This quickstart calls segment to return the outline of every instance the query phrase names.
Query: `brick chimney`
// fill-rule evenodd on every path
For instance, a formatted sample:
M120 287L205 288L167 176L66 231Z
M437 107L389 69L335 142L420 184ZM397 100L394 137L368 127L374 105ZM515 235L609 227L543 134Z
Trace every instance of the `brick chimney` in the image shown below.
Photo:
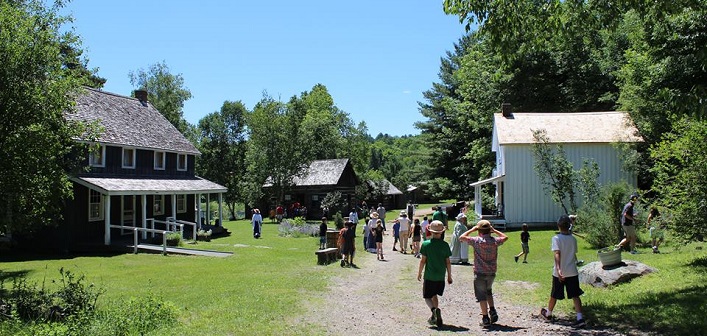
M511 104L509 103L503 103L501 108L503 117L508 118L512 117L512 111Z
M134 93L135 98L136 98L140 101L142 105L146 107L148 99L147 100L148 94L149 93L145 90L135 90Z

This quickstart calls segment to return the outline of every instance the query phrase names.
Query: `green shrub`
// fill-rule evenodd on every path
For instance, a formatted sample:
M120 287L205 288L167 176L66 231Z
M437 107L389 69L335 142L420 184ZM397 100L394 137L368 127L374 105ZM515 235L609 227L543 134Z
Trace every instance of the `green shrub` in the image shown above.
M599 198L591 202L587 202L578 211L578 216L574 231L585 238L592 248L602 248L614 245L620 241L623 237L623 233L620 222L620 217L624 206L627 201L631 191L630 187L626 182L606 185L601 191ZM636 209L640 215L645 216L645 211L641 211L641 206L637 204Z
M339 230L343 228L344 226L344 219L341 212L339 210L333 217L337 230Z
M177 246L181 245L182 241L182 233L180 232L169 232L167 233L166 234L166 241L168 246Z
M18 319L22 321L62 321L69 317L82 313L92 313L95 309L96 301L103 291L98 289L92 284L85 284L85 279L83 275L77 277L70 271L61 268L59 271L61 275L60 288L54 292L49 291L43 282L40 288L37 283L29 283L24 277L14 278L12 290L4 291L4 283L0 283L0 301L4 305L3 315Z

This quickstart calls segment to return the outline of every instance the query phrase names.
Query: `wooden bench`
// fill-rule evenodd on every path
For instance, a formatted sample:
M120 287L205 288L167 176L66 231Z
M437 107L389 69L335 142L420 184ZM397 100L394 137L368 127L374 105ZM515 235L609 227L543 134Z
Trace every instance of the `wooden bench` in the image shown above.
M314 253L317 255L319 265L327 265L333 262L336 262L338 258L339 253L339 249L337 248L331 247L333 248L328 248L320 250L318 250Z

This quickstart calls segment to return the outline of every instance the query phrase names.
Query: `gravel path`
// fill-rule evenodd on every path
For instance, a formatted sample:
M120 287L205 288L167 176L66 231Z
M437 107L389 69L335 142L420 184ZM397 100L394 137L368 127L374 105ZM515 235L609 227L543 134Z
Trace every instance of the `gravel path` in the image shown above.
M411 255L391 251L392 237L387 235L384 239L385 262L376 260L376 255L361 250L362 240L357 236L357 255L354 261L360 269L342 268L337 264L326 266L341 274L332 279L328 290L323 297L307 302L310 313L297 319L294 323L314 326L329 335L371 335L400 336L445 334L476 335L591 335L613 336L624 334L611 330L594 328L590 325L582 329L575 329L570 326L575 316L562 316L553 323L544 322L538 315L540 307L512 304L503 296L508 288L518 289L520 285L532 288L535 284L519 282L498 282L494 284L496 305L500 319L492 328L484 329L480 326L479 306L473 297L473 266L452 265L453 285L447 285L440 302L444 325L441 329L426 324L430 313L422 297L422 284L415 279L420 260ZM328 316L326 320L322 320L321 316Z

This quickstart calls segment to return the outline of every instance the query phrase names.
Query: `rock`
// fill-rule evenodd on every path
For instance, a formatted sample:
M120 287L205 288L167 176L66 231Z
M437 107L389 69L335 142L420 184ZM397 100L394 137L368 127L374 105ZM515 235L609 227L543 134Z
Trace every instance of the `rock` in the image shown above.
M657 271L657 270L642 263L630 260L624 260L621 264L605 267L598 261L590 263L579 269L579 279L580 283L591 285L595 287L605 287L611 285L627 282L634 278Z

